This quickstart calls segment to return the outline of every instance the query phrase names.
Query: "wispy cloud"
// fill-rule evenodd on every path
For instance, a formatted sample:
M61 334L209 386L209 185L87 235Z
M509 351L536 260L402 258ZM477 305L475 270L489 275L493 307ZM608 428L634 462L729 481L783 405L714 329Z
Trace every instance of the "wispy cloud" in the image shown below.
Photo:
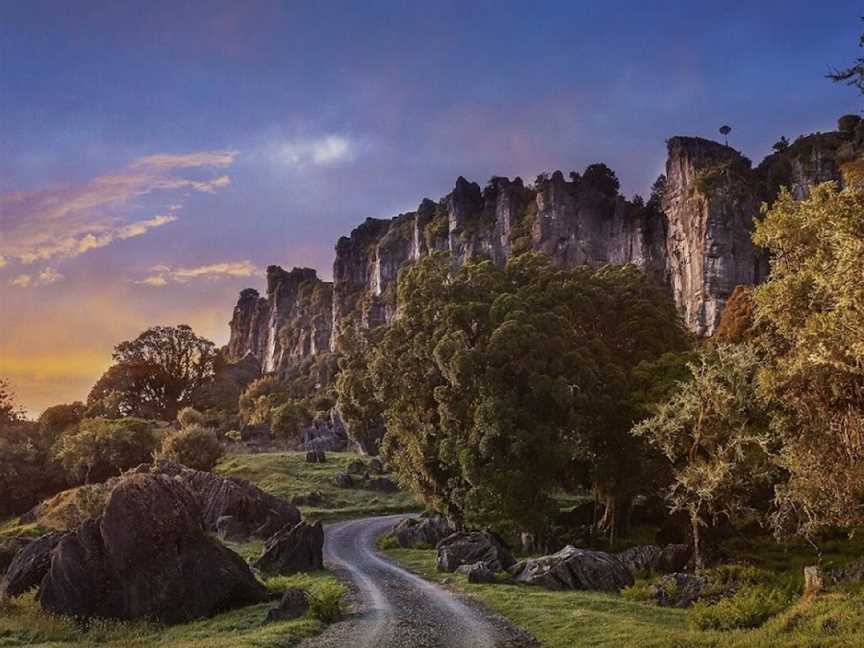
M0 259L4 259L0 267L14 261L25 264L49 260L71 258L118 241L142 236L151 230L178 220L175 212L182 206L175 203L162 213L143 219L129 219L136 199L157 192L185 190L210 193L231 183L228 175L222 175L204 180L185 177L178 173L182 170L227 167L233 163L235 153L228 151L206 151L179 155L161 154L139 158L119 171L97 177L84 184L33 192L14 192L0 195Z
M191 280L203 278L208 279L213 279L239 277L250 277L261 272L255 265L247 260L236 262L223 262L193 267L174 267L166 265L155 266L150 269L152 274L134 283L154 287L163 287L171 283L186 283Z
M49 285L62 281L65 277L53 267L47 267L37 273L33 274L22 273L17 275L8 281L10 285L20 288L37 287Z
M314 138L298 138L280 143L275 146L275 156L277 160L292 167L319 166L333 166L352 160L356 153L356 144L346 137L341 135L332 134Z

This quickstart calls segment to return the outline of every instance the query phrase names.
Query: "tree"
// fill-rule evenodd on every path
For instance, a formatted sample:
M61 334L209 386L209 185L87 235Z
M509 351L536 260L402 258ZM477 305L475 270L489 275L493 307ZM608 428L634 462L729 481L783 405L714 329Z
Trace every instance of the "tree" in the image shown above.
M851 86L858 88L864 94L864 57L859 57L854 61L852 65L844 69L832 69L826 77L836 82L844 82ZM864 32L859 39L859 47L864 47Z
M692 377L668 400L660 406L655 416L639 423L633 429L633 434L646 440L661 451L673 468L673 481L667 495L673 511L685 511L690 518L696 568L705 566L705 546L703 531L725 518L730 520L751 508L751 495L756 487L772 481L772 467L766 450L770 443L766 412L756 392L756 373L762 363L754 347L745 345L721 345L704 347L696 361L689 366Z
M530 254L511 259L503 270L490 262L471 262L452 272L445 256L428 257L406 271L399 279L399 314L372 351L368 370L387 427L381 452L396 469L402 483L458 524L516 524L542 540L547 518L555 506L551 495L573 470L575 460L588 467L604 499L613 533L621 496L635 489L623 475L636 473L630 466L637 441L627 435L635 410L629 402L628 374L633 365L666 351L670 344L684 344L683 327L666 293L635 268L609 268L596 272L586 267L562 271L544 257Z
M195 470L208 471L212 470L225 453L224 449L213 430L208 429L197 423L192 423L178 431L167 434L163 439L159 453L159 457L179 463Z
M713 337L716 341L731 343L737 343L753 338L755 334L753 290L752 286L739 285L734 289L723 310L721 318Z
M56 449L56 455L65 470L70 483L83 484L101 482L124 471L144 463L149 463L153 453L159 446L160 436L150 422L132 417L114 420L101 418L87 419L82 422L75 433L63 435L60 440Z
M779 462L789 474L788 482L778 487L775 526L779 534L795 532L810 536L827 527L851 529L864 523L864 274L864 193L850 187L840 192L832 182L814 187L808 199L798 202L785 190L757 224L753 242L770 250L772 269L767 281L755 289L755 315L766 360L760 379L760 392L771 402L773 412L771 428L781 446Z
M339 373L336 381L337 407L345 423L349 436L369 454L378 455L380 442L384 431L383 406L375 397L373 380L369 370L369 360L375 347L375 343L380 334L375 331L364 330L355 321L345 322L339 338Z
M22 420L24 415L20 407L16 404L14 394L10 385L7 381L0 379L0 426L12 424Z
M39 416L39 442L43 448L50 449L62 434L75 428L84 417L86 410L85 405L79 401L68 404L60 404L49 407Z
M188 325L173 327L152 327L133 340L124 342L115 347L113 356L115 363L99 380L88 397L89 415L118 416L136 416L169 420L175 417L179 409L191 403L193 391L213 378L216 356L215 345L210 341L196 335Z
M732 129L729 125L724 125L719 128L719 132L724 136L724 142L727 147L728 145L728 135L731 131Z
M586 184L591 186L601 193L608 197L613 198L618 194L620 184L615 172L606 165L602 163L596 163L587 166L582 175L582 185Z

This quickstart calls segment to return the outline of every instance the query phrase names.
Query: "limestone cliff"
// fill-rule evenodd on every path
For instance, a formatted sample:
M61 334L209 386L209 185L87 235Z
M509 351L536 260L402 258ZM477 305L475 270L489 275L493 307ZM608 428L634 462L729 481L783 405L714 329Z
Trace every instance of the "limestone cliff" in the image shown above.
M250 353L259 360L263 372L268 373L278 371L308 356L329 350L333 318L333 285L318 278L315 270L307 268L295 268L288 272L277 266L267 268L267 296L262 298L254 288L242 291L230 323L231 335L226 349L229 360L238 360Z
M543 252L563 267L634 264L668 285L688 327L700 336L712 334L728 297L737 285L758 283L767 274L767 260L751 243L752 224L762 201L772 201L782 183L802 198L814 183L839 179L864 149L864 121L847 115L836 132L803 137L769 157L756 169L733 148L700 138L674 137L669 140L665 188L646 203L619 196L615 177L604 165L592 165L582 174L571 173L568 180L561 171L541 176L529 187L519 178L493 177L485 187L458 177L454 189L439 201L424 199L416 210L388 219L369 219L337 242L332 284L320 281L313 270L269 268L266 298L251 289L243 291L233 313L227 356L234 361L251 352L261 363L263 372L285 371L302 358L336 348L339 325L350 316L370 328L390 321L396 315L399 270L433 252L448 252L455 267L472 258L483 257L502 264L510 257L530 250Z

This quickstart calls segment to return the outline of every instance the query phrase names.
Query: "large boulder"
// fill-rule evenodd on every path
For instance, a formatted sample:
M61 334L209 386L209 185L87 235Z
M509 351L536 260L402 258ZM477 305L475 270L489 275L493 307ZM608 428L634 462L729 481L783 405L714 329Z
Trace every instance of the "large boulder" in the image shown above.
M654 545L643 545L632 547L615 555L632 573L643 572L671 573L683 571L689 562L692 552L690 545L684 544L672 544L665 547Z
M391 533L401 548L411 548L422 546L435 547L441 540L454 533L454 529L442 517L431 517L427 518L407 518L394 525Z
M253 565L258 569L267 573L275 573L288 575L298 572L305 572L316 571L323 569L323 550L324 534L322 525L319 521L312 524L302 522L293 527L287 527L276 533L266 541L263 554Z
M63 532L52 532L42 536L28 544L15 553L7 568L3 579L0 583L0 596L16 597L38 586L50 568L52 553L67 533Z
M624 564L615 557L604 552L585 550L569 545L555 554L522 561L513 567L510 571L516 581L555 590L587 590L616 592L634 583L633 576Z
M438 571L452 572L462 565L480 563L495 572L510 568L515 562L509 550L502 540L494 533L487 531L469 531L454 533L440 541L437 545L437 560L436 564Z
M219 519L225 516L233 517L235 525L242 525L246 535L265 539L285 526L293 526L300 522L301 517L298 509L288 501L267 493L248 482L238 478L228 478L206 472L190 469L170 461L160 461L154 468L154 472L178 478L193 494L201 507L204 525L207 530L216 532Z
M483 562L476 562L478 563L462 565L455 571L466 576L469 583L491 583L496 581L496 572L491 569Z
M22 536L16 536L0 539L0 577L1 579L17 553L33 540Z
M186 622L237 606L264 601L268 598L266 587L259 583L244 560L206 534L198 500L181 480L164 475L134 474L123 478L110 495L101 519L88 521L76 532L64 536L54 551L50 568L41 585L38 597L44 610L60 615L128 620L150 619L169 624Z

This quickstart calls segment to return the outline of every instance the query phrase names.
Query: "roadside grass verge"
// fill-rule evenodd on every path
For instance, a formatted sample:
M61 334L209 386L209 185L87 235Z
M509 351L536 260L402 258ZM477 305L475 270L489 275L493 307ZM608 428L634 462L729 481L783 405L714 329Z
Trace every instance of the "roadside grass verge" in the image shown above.
M852 587L814 597L797 598L782 611L777 605L771 610L778 613L756 629L722 631L696 629L691 611L661 607L630 597L595 592L553 591L513 583L503 576L495 584L471 584L460 574L445 574L435 571L435 550L387 548L385 553L408 569L427 579L469 594L531 633L547 648L851 648L864 645L864 586ZM745 593L745 604L751 597ZM738 614L736 609L726 614Z
M318 634L326 624L316 618L315 608L299 619L265 624L267 612L277 601L258 604L227 611L210 618L168 627L150 623L125 623L110 621L95 621L85 630L72 619L50 615L42 612L32 593L17 599L0 603L0 647L37 646L48 648L87 648L95 646L109 648L168 646L180 648L282 648L295 645L304 639ZM330 621L335 617L344 588L333 576L325 572L267 579L265 583L275 596L288 587L298 587L308 590L313 599L323 599L330 608L317 615Z
M290 501L293 497L307 495L314 490L322 494L322 504L313 506L299 505L304 518L325 521L416 511L421 509L417 500L410 494L402 492L386 493L359 488L341 488L335 484L336 475L345 472L351 461L362 460L368 462L369 458L355 453L343 452L326 452L327 462L322 464L305 463L305 452L280 452L270 453L229 455L218 464L214 471L225 476L234 476L246 479L266 491Z

